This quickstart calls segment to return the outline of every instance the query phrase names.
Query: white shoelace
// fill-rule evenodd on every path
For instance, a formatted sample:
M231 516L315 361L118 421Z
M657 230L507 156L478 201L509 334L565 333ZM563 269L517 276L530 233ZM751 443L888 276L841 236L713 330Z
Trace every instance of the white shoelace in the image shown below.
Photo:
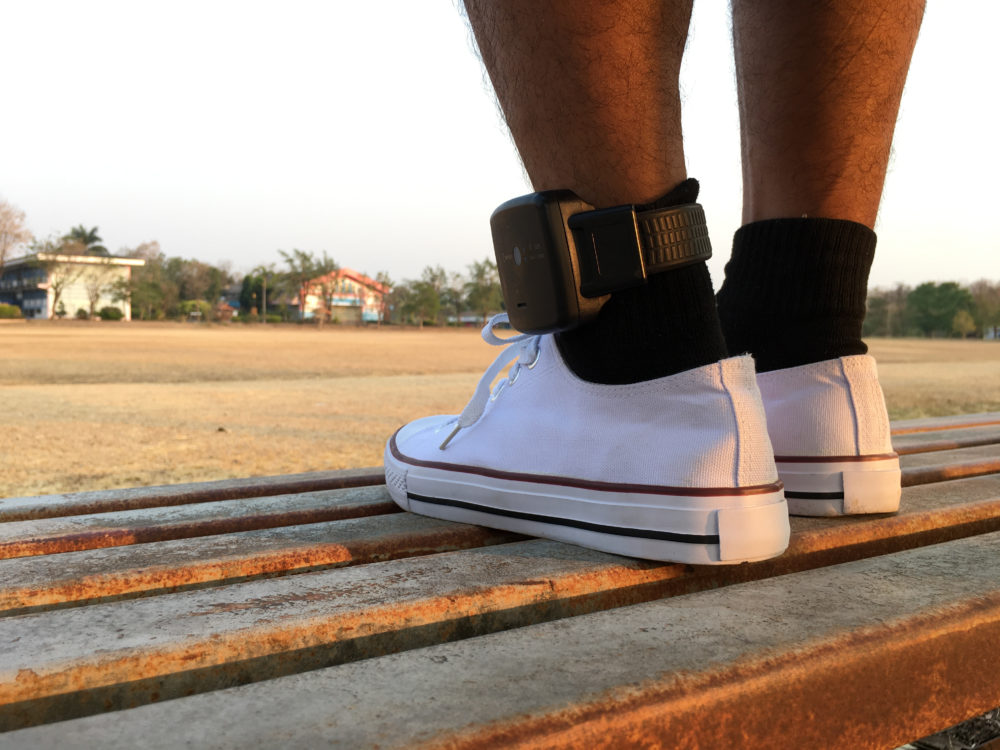
M481 417L488 402L498 397L505 386L513 384L517 379L522 367L533 368L539 356L540 336L522 333L506 338L499 337L493 331L494 327L501 323L509 323L508 313L501 313L492 317L483 329L481 334L484 341L490 345L507 347L496 359L481 378L472 397L459 416L454 428L438 448L444 450L448 444L460 430L473 424ZM491 389L492 382L515 357L517 361L512 366L506 379L499 381L495 387Z

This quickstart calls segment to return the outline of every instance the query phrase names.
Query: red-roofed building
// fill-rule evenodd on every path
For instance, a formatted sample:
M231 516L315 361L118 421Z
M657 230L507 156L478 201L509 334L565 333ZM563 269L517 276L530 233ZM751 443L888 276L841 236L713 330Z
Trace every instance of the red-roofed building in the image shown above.
M342 268L336 271L313 280L306 286L305 303L302 309L303 317L308 319L323 315L327 321L358 325L365 323L377 323L384 320L386 305L386 297L389 291L389 287L366 275L349 268ZM300 305L297 297L291 301L294 306Z

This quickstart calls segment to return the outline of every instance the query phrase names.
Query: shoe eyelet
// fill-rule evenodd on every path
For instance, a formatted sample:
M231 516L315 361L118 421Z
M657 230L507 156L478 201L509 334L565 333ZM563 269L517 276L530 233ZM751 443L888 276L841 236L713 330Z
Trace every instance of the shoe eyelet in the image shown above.
M521 367L520 367L519 363L515 363L510 372L507 379L507 383L512 386L517 380L519 376Z
M534 354L532 359L530 363L524 364L523 366L530 370L534 368L538 362L540 358L540 346L536 345L534 349Z
M497 399L507 383L507 380L502 380L491 390L490 400L491 402Z

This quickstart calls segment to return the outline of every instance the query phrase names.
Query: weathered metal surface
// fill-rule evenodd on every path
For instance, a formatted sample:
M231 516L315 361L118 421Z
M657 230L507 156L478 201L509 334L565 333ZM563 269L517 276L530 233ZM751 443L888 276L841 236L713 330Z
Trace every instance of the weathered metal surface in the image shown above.
M110 748L204 746L219 748L402 747L660 747L683 748L758 747L894 747L1000 704L1000 672L986 664L1000 637L1000 534L993 534L828 568L594 614L289 676L271 681L3 735L7 748L62 749L69 738L79 745Z
M0 728L66 716L92 704L125 706L243 682L248 672L260 679L504 628L593 609L587 602L601 598L603 606L615 606L623 589L681 574L681 566L659 566L550 542L529 541L453 553L337 569L150 598L100 604L0 619Z
M0 615L19 614L29 610L70 603L76 604L140 595L162 595L186 589L334 567L367 563L514 541L523 538L513 534L407 514L394 514L120 547L19 558L0 561Z
M136 488L0 499L0 523L4 522L177 505L357 487L382 483L385 477L381 467L318 472Z
M0 619L0 705L0 728L128 706L432 644L800 570L949 538L948 534L979 533L1000 528L1000 475L908 490L910 515L844 520L798 519L790 551L777 560L752 565L712 568L644 563L547 541L531 541L259 581L199 591ZM944 487L952 492L943 509L935 496ZM95 654L94 643L106 645Z
M401 512L382 485L335 490L173 506L5 523L0 525L0 559L37 555L194 537L311 523L378 514Z
M980 476L1000 472L1000 443L958 449L906 455L899 458L902 469L902 483L904 487L937 482L966 477Z
M345 490L243 499L237 501L203 502L186 505L41 519L0 524L0 559L159 541L334 520L341 518L399 511L381 485ZM907 486L955 478L1000 472L1000 444L902 457L903 483Z
M932 452L1000 443L1000 426L991 425L987 426L951 430L908 433L893 437L893 448L901 455Z
M0 612L147 593L166 594L174 590L325 567L374 561L510 541L516 537L473 526L436 521L411 514L398 513L385 516L100 549L0 560ZM1000 475L905 490L899 515L842 519L792 518L793 534L790 551L778 560L742 571L701 569L696 576L689 571L672 582L673 593L837 562L957 538L1000 528Z
M892 422L891 429L893 436L918 432L937 431L949 430L970 427L990 425L1000 425L1000 412L986 412L986 413L940 417L932 417L907 420L896 420Z
M786 571L816 567L948 541L974 535L1000 531L1000 474L961 479L943 483L922 485L904 489L900 510L897 514L838 518L792 518L792 536L789 549L781 558L760 565L778 565ZM803 563L794 563L793 559L802 557Z
M569 628L603 610L613 620L631 615L624 606L711 589L776 576L770 583L801 580L801 571L932 544L1000 531L1000 472L1000 413L946 420L918 420L894 424L895 443L902 447L905 485L902 510L898 515L844 519L794 519L790 551L774 561L726 568L697 568L632 561L550 542L528 541L477 549L466 547L504 542L503 534L401 514L314 524L311 511L331 512L329 501L316 508L306 496L270 497L278 492L303 492L314 481L363 486L382 482L380 469L0 501L0 519L51 519L0 524L0 541L58 551L107 543L131 545L0 560L0 601L16 608L0 618L0 728L49 722L294 674L245 689L268 697L273 686L326 673L371 675L366 669L451 647L437 644L483 634L486 639L510 636L530 645L539 628ZM660 698L648 704L622 704L571 702L556 710L539 701L536 717L504 715L491 728L482 711L463 711L476 725L425 736L445 742L537 744L670 744L644 728L659 726ZM793 657L746 672L755 655L736 669L687 693L689 725L714 718L695 704L721 685L734 685L717 703L754 716L751 721L728 721L729 730L775 720L761 707L799 699L782 693L791 678L822 681L825 661L804 661L798 675ZM286 731L276 724L271 744L312 747L332 721L319 707L331 705L325 693ZM388 704L345 734L360 729L370 744L392 734L396 708ZM363 498L366 510L355 515L396 511L381 486L340 493L342 506ZM124 714L80 720L104 727L96 744L107 744L121 716L132 717L191 702L175 701ZM880 642L886 672L916 664L930 652L896 652ZM934 635L957 659L967 658L968 627L957 635ZM930 714L932 725L905 733L895 745L965 718ZM270 725L275 712L251 713L242 719L256 746L265 714ZM77 721L49 727L56 735L5 734L1 738L53 736L88 725ZM779 744L800 744L802 722L795 719ZM825 684L837 711L847 682ZM736 641L754 640L736 619L726 633ZM423 692L423 675L407 672L397 680ZM205 706L229 692L199 694L190 705ZM723 733L712 745L747 744ZM938 578L946 583L962 571L942 568ZM627 682L614 687L615 694L642 688ZM442 549L463 551L397 560ZM160 730L163 740L174 746L178 735ZM895 643L917 647L907 637L901 630ZM570 666L596 669L582 656ZM503 672L499 687L517 685ZM281 703L282 721L296 711ZM280 518L293 525L265 530ZM299 674L335 663L340 667ZM495 631L521 627L518 635ZM594 737L576 731L590 726Z

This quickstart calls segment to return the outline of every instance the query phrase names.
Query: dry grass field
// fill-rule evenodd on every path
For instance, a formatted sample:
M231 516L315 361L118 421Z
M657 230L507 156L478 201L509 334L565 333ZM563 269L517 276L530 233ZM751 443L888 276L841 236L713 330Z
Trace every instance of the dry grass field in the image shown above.
M380 465L384 440L401 424L424 414L459 412L481 374L499 350L482 344L477 331L238 326L79 323L67 322L0 323L0 497ZM871 351L878 359L893 418L1000 410L1000 344L970 341L872 340Z

